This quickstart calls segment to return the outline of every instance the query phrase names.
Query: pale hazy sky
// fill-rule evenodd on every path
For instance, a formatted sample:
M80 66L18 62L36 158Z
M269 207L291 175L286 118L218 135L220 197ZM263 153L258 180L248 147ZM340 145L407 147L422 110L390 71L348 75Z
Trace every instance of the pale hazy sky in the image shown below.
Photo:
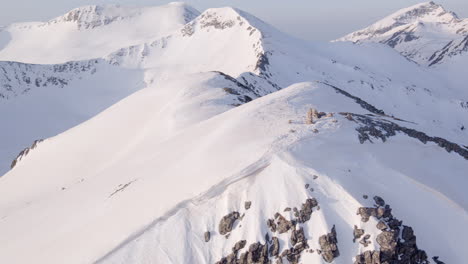
M201 11L210 7L234 6L253 14L283 31L301 38L311 40L331 40L366 26L390 14L399 9L424 1L411 0L287 0L188 0L186 2ZM92 4L116 4L138 6L165 4L172 1L156 0L0 0L0 25L7 25L14 22L31 21L45 21L65 13L76 7ZM440 0L435 2L442 4L447 9L455 12L461 17L468 17L468 0Z

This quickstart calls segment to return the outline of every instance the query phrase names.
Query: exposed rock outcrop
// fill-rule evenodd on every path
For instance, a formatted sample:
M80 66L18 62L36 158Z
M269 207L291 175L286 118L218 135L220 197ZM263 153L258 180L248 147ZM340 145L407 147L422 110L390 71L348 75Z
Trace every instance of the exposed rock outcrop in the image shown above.
M269 233L265 234L265 243L257 242L250 244L247 251L240 254L238 252L246 246L246 241L244 240L237 242L232 249L232 253L218 261L217 264L251 264L274 263L283 263L284 260L292 264L298 264L302 253L309 249L306 235L302 226L300 225L310 220L313 207L318 207L318 201L314 198L308 198L302 206L300 211L294 207L297 219L293 219L289 220L279 213L276 213L273 219L269 219L266 221L271 233L277 232L280 234L288 233L292 247L285 249L281 252L280 241L277 236L270 237ZM222 220L223 226L228 226L232 219L237 219L234 212L226 216ZM337 237L334 228L330 237L330 241ZM336 250L331 252L337 257ZM328 245L329 249L333 245Z
M236 253L238 252L245 247L247 243L246 240L242 240L238 242L237 242L232 249L232 251Z
M337 236L335 228L335 225L331 230L331 232L326 235L321 236L319 239L319 244L321 248L321 252L322 257L326 262L330 263L336 258L339 256L339 251L337 243L338 243Z
M377 196L376 196L373 198L375 202L378 206L385 206L385 202L381 197Z
M288 232L292 227L293 229L293 224L289 221L283 216L281 214L277 213L275 216L277 231L281 234Z
M379 230L383 230L382 231L387 229L387 225L384 223L386 222L380 221L379 222L376 226Z
M425 144L432 142L449 152L454 152L468 160L468 149L466 149L462 146L439 137L433 137L429 136L423 132L401 126L393 122L387 120L365 115L346 113L340 113L346 116L349 114L353 116L353 120L358 121L359 127L355 129L358 133L358 137L361 144L365 143L367 141L373 143L372 138L380 139L382 142L386 142L388 138L395 136L399 132L416 139Z
M318 206L318 203L316 199L314 198L308 198L304 204L302 204L299 214L298 222L303 223L309 221L311 217L312 211L313 213L313 208Z
M374 217L380 220L376 227L382 232L377 235L376 240L381 250L367 251L357 256L356 257L355 264L385 264L389 263L396 264L429 264L428 258L426 252L417 248L416 237L412 228L411 227L402 225L402 221L398 220L392 215L390 206L381 198L377 196L374 199L376 208L358 208L363 222L368 221L370 217Z
M11 169L13 169L18 163L20 161L26 156L28 155L30 151L36 148L38 144L42 142L44 140L40 139L42 140L35 140L31 146L32 147L28 147L21 151L18 155L12 162L10 166Z
M272 240L272 242L269 251L271 257L277 257L279 254L280 248L279 239L277 237L273 237Z
M240 218L240 214L237 212L233 212L227 215L222 218L219 224L219 232L221 235L225 235L232 231L232 229L236 221Z
M306 241L303 228L301 227L297 230L292 230L291 235L291 236L290 240L293 246L296 246L296 244L301 243L306 243Z
M364 229L359 229L355 224L354 226L353 237L353 242L354 242L358 239L359 239L363 236L365 232Z
M363 245L365 247L366 247L370 244L372 243L369 240L371 236L368 234L366 235L361 239L359 243Z

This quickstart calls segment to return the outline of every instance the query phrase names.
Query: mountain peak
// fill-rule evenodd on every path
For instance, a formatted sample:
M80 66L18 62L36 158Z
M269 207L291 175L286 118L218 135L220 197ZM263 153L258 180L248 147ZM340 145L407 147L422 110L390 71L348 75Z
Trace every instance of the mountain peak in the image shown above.
M89 5L76 8L63 15L49 22L55 23L64 22L73 22L77 23L79 28L93 28L99 26L103 24L105 25L109 24L114 21L122 18L122 10L119 5Z
M254 16L248 14L236 8L230 7L222 7L220 8L212 8L208 9L200 15L200 21L206 21L204 22L215 21L226 22L229 24L236 24L241 26L245 23L250 23L250 19L251 21Z
M463 51L462 40L468 32L468 19L460 19L455 13L448 11L441 5L431 1L418 4L400 10L366 28L352 33L337 40L341 41L364 42L377 42L382 43L394 48L406 57L422 65L433 65L435 60L441 63L440 55L458 54ZM447 48L450 46L454 47L449 53Z
M405 8L403 8L366 28L350 34L342 39L356 41L360 39L388 33L392 33L395 28L407 26L416 26L428 23L442 24L459 23L460 20L455 13L448 11L442 6L431 1L418 4Z
M426 2L414 5L410 7L402 9L383 20L391 19L397 22L404 23L412 23L416 21L435 22L440 22L445 23L453 21L455 19L459 19L455 13L448 11L441 5L431 1L432 2Z
M53 23L70 22L77 23L79 29L90 29L111 24L111 23L136 17L146 14L150 14L155 10L163 10L168 13L184 13L184 23L187 23L194 19L199 13L197 10L182 2L172 2L164 6L146 7L133 7L110 4L102 5L89 5L76 8L61 16L49 21L49 23Z
M426 23L445 24L455 23L459 22L459 19L455 13L446 10L443 6L431 1L418 4L405 8L401 9L379 21L367 28L363 30L354 33L366 33L362 31L371 31L367 33L374 33L373 30L379 34L390 32L397 27L413 25L413 26L422 25Z
M46 22L20 23L14 24L3 30L16 36L12 39L0 37L0 47L0 60L15 61L38 64L43 63L54 64L80 60L85 60L102 57L122 48L140 44L169 35L175 32L198 16L200 12L184 3L176 2L165 5L145 7L131 7L116 5L90 5L77 8L63 15ZM36 36L33 41L27 37L31 35ZM35 45L35 43L47 43L47 45ZM8 36L4 32L3 36Z
M254 35L257 32L262 38L270 36L274 34L283 34L275 28L255 16L236 8L230 7L223 7L219 8L211 8L206 10L189 24L187 24L186 29L195 28L207 29L212 28L219 29L236 28L242 28L249 31L250 36Z

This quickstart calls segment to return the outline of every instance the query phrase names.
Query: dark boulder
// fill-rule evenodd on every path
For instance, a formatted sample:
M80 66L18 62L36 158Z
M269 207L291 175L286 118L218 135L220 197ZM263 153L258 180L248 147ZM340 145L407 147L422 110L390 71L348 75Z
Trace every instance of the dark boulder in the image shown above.
M354 264L381 264L380 257L380 252L378 251L365 251L365 252L357 256L355 261Z
M378 196L374 196L374 198L373 198L375 202L378 206L385 206L385 202L382 198Z
M402 221L397 220L399 219L394 218L392 219L387 223L390 228L394 230L399 229L401 227L402 223Z
M357 214L361 216L361 221L364 222L368 222L371 216L377 216L377 209L375 208L364 207L360 207L358 210Z
M204 233L204 236L205 242L209 242L211 237L211 235L209 231L208 231Z
M381 221L380 220L376 226L377 228L378 229L382 231L387 229L387 224L386 226L385 222Z
M446 264L444 262L440 261L438 256L434 256L433 259L436 264Z
M355 224L354 226L353 237L353 241L354 243L357 239L361 238L362 234L363 236L365 232L364 229L359 229Z
M279 240L277 237L273 237L272 240L271 247L269 249L269 253L271 257L277 257L279 254L280 249Z
M236 253L245 247L247 242L245 241L247 240L240 240L242 241L237 242L232 249L233 252Z
M318 203L316 199L314 198L308 198L304 204L302 204L301 209L299 212L299 217L298 222L303 223L304 223L310 220L312 212L314 207L318 206Z
M281 234L288 232L289 230L293 228L293 227L292 223L285 218L285 217L278 213L275 215L276 225L276 230Z
M272 233L276 232L277 228L277 226L274 220L275 219L268 219L267 221L267 225Z
M365 247L366 247L370 244L372 243L369 240L371 236L368 234L366 235L361 239L359 243L363 245Z
M376 240L379 245L380 245L381 251L388 253L394 253L397 245L397 241L398 233L397 233L393 231L384 231L378 235Z
M297 230L292 230L291 234L291 238L290 239L293 246L294 246L299 243L306 243L306 241L303 228L301 227Z
M326 235L321 236L319 239L319 246L320 244L322 254L321 255L324 260L328 263L330 263L336 258L339 256L339 250L337 244L338 243L337 236L335 228L335 226L334 225L331 231L331 232Z
M267 244L263 245L258 242L251 245L250 245L247 256L247 263L250 264L265 264L269 263L268 250L268 246Z
M230 232L231 232L234 225L236 221L240 218L240 214L237 212L233 212L227 215L222 218L219 224L219 232L221 235L225 235Z

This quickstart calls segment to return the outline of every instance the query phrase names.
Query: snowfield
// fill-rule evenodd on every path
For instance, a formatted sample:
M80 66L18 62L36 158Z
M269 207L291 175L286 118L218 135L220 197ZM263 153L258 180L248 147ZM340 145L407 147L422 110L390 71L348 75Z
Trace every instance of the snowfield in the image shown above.
M433 67L418 65L390 47L371 41L357 45L349 42L311 43L290 37L250 14L234 8L213 8L201 13L182 3L172 3L166 6L136 9L116 6L82 7L47 23L15 24L0 31L0 63L0 138L0 195L0 263L7 263L274 263L407 263L416 264L465 263L468 240L468 197L466 193L468 164L468 94L463 66L467 63L465 52ZM387 18L384 22L404 15L407 21L414 21L421 14L412 7ZM39 45L53 31L52 46ZM142 32L116 33L138 27ZM35 54L23 52L33 47L41 50ZM46 55L55 50L61 51L53 56Z

